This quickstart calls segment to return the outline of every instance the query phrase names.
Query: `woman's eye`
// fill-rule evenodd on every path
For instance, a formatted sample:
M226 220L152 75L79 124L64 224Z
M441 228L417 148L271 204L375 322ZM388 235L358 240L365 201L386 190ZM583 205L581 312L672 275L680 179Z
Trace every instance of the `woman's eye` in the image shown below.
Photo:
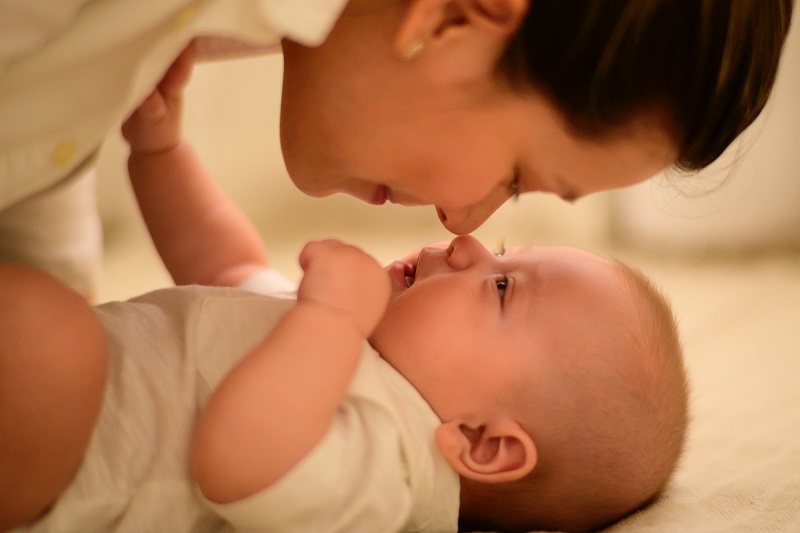
M498 277L495 281L496 287L501 300L504 298L505 294L508 284L508 279L505 277Z
M520 180L518 170L515 170L514 176L512 180L509 184L509 194L512 200L518 200L519 196L520 196L519 185Z

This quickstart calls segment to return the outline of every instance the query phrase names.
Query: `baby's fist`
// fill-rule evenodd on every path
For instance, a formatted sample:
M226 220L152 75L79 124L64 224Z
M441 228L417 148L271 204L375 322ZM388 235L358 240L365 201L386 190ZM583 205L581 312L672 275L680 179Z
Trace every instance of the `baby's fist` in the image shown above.
M373 331L385 311L390 296L390 280L387 273L375 259L358 248L337 240L329 239L307 243L300 255L300 265L304 273L298 292L298 302L313 302L324 305L351 316L365 338Z

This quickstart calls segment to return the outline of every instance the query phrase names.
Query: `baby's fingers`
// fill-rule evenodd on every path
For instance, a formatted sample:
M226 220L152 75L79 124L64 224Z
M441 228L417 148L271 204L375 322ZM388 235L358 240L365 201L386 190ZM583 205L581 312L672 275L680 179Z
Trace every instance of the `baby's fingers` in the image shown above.
M165 98L179 97L190 80L195 60L194 44L193 42L188 45L174 61L162 78L158 85L158 89L164 94Z
M356 247L334 240L311 242L304 249L300 257L300 264L305 273L298 292L298 301L312 301L326 305L352 315L365 335L371 332L383 312L388 301L389 283L388 275L381 267L375 259Z

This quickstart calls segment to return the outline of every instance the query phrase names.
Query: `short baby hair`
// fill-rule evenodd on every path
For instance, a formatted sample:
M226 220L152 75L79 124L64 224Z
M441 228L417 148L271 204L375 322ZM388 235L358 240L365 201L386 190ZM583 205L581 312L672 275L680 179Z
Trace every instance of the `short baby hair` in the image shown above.
M563 376L562 390L566 399L556 410L561 415L547 428L527 428L537 446L538 461L532 472L523 479L505 484L488 485L463 480L462 491L481 508L478 512L464 518L464 527L504 531L556 530L563 531L590 531L609 524L652 502L663 490L676 469L683 450L688 424L688 388L677 324L669 304L656 286L637 269L621 261L614 261L635 318L619 332L621 353L586 353L586 367L571 368ZM611 358L616 362L606 368L589 363L602 358ZM577 416L569 416L570 409Z
M514 80L531 83L550 97L576 132L588 137L600 137L612 133L643 112L655 111L664 114L679 151L676 166L684 170L698 170L712 163L760 114L772 89L793 9L793 0L607 0L601 1L569 0L532 0L525 20L506 53L502 64Z

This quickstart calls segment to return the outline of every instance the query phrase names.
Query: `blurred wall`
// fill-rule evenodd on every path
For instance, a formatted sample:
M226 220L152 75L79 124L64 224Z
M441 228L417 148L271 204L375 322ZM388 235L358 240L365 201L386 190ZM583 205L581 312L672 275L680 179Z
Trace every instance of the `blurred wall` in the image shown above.
M612 194L612 234L618 241L641 248L669 252L749 252L767 249L800 248L800 13L795 13L772 97L761 116L720 159L698 175L682 176L672 174L662 175L651 181Z

